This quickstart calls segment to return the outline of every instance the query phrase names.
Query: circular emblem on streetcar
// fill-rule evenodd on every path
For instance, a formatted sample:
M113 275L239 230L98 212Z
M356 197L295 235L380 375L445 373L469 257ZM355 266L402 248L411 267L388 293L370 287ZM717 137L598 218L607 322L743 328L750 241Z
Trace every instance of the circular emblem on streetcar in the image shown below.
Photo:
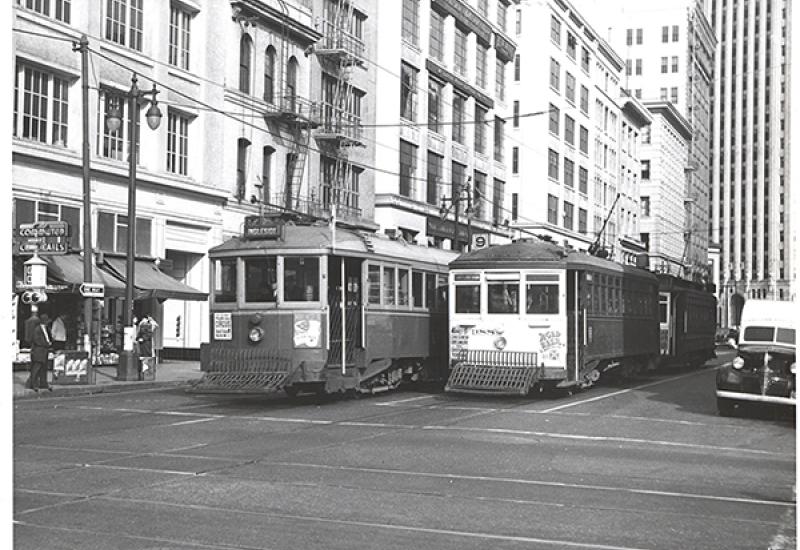
M494 344L495 348L499 350L503 350L506 346L507 342L505 338L501 336L502 337L499 337L494 340Z

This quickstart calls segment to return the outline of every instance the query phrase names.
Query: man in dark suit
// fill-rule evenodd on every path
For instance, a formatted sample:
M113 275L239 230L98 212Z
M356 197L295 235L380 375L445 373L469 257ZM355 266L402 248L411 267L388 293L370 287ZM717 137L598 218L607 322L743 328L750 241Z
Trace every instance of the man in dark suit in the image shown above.
M45 389L52 391L47 379L48 361L49 350L51 345L51 341L46 326L49 319L47 314L43 313L39 316L37 325L32 327L31 342L31 351L30 355L31 359L30 384L31 389L37 392L41 389Z

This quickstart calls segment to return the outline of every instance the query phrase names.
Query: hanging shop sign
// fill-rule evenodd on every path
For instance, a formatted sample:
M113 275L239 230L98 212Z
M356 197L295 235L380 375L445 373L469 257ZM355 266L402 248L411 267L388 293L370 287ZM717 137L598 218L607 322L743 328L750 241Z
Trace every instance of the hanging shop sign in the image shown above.
M14 251L19 254L30 254L37 253L41 255L47 255L66 254L69 249L69 224L64 221L48 221L28 224L20 224L15 236Z

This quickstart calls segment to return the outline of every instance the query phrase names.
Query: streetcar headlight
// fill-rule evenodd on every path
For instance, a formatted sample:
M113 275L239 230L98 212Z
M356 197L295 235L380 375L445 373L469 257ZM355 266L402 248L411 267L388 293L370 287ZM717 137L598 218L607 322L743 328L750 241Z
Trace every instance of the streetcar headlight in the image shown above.
M742 357L738 356L733 360L732 365L733 368L738 370L743 368L744 366L744 360Z
M264 336L264 330L259 327L253 327L249 332L249 340L254 343L260 342Z
M796 362L793 362L790 366L790 371L792 374L796 374Z

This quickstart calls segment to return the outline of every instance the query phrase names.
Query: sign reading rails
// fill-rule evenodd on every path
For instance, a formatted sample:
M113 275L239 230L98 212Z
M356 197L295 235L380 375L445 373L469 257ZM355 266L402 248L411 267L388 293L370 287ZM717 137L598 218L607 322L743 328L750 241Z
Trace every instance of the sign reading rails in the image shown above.
M35 252L42 254L65 254L68 250L69 224L64 221L49 221L27 224L20 224L15 237L15 249L18 254L31 254Z

